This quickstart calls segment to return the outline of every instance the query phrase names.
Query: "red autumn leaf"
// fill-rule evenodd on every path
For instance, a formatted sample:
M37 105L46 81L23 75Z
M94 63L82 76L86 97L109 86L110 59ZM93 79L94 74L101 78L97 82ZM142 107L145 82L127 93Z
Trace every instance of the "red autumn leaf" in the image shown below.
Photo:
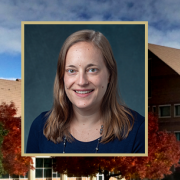
M60 158L55 157L56 161L55 166L54 164L54 169L60 173L64 173L70 176L74 176L78 177L82 176L93 175L101 171L104 174L105 180L113 176L121 174L121 176L127 179L134 178L139 178L143 179L144 178L155 179L162 178L166 175L171 174L170 168L174 165L174 166L178 166L178 164L180 157L180 142L177 141L175 135L173 134L161 131L158 131L158 118L152 114L148 114L148 157L58 157Z
M33 169L33 165L29 165L33 163L31 157L22 157L21 154L21 117L15 117L17 109L16 109L14 104L12 101L10 105L3 103L0 106L0 122L2 122L4 129L8 130L8 134L5 136L2 144L1 149L3 156L3 166L6 171L10 174L21 175L25 175L29 170L31 168Z

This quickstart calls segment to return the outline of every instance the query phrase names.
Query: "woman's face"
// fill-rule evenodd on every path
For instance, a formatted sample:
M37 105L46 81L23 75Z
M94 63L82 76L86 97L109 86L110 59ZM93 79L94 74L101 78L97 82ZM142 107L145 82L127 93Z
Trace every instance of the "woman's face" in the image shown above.
M104 63L103 57L101 51L97 48L91 43L87 42L79 42L75 44L68 50L66 58L65 70L64 79L65 91L67 95L67 96L74 106L81 109L84 108L96 108L100 107L103 97L106 91L109 80L109 74L107 69Z

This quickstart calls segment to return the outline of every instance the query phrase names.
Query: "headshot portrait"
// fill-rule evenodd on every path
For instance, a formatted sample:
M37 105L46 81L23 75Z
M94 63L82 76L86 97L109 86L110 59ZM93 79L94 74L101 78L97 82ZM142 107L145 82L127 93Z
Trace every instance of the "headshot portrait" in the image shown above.
M29 23L23 22L22 27L24 43L22 48L23 54L23 97L23 135L22 139L23 145L22 155L54 155L58 156L69 155L74 156L87 154L91 156L131 154L133 156L147 154L147 138L145 128L147 125L145 114L145 96L147 88L145 86L145 65L147 42L146 33L147 23L109 23L65 23L61 22L51 23Z

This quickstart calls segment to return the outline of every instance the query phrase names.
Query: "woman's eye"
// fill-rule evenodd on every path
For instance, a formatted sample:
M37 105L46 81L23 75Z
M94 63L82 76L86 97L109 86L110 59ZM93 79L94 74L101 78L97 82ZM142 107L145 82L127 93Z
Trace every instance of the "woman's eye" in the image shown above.
M89 71L93 72L96 72L98 70L94 68L91 69ZM92 70L93 71L91 71L91 70Z
M74 70L70 69L67 71L70 73L74 73Z

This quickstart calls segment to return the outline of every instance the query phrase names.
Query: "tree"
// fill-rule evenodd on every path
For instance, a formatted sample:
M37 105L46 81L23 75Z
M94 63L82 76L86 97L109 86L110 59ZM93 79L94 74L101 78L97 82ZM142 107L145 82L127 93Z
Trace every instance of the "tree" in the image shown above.
M3 154L3 161L2 159L4 170L6 170L8 174L20 175L25 175L31 167L33 169L33 165L29 165L33 163L31 157L21 157L21 117L15 117L17 109L16 109L14 104L12 101L10 105L3 103L0 106L0 124L1 122L4 130L8 131L7 135L4 136L3 142L1 146L2 156Z
M143 179L144 178L148 178L153 179L162 178L166 175L171 174L170 168L173 166L178 166L178 162L180 158L180 142L177 141L175 136L176 135L161 131L158 131L158 118L149 112L148 119L148 157L59 157L55 157L56 162L54 165L54 169L60 173L66 174L70 176L83 176L94 175L99 172L104 174L105 180L113 176L117 176L121 175L121 177L125 177L126 179L135 178L133 179L139 178Z
M6 130L4 130L3 125L0 121L0 149L3 142L4 136L7 135L8 131ZM0 150L0 178L2 174L6 174L6 171L4 170L2 162L3 158L2 152Z

